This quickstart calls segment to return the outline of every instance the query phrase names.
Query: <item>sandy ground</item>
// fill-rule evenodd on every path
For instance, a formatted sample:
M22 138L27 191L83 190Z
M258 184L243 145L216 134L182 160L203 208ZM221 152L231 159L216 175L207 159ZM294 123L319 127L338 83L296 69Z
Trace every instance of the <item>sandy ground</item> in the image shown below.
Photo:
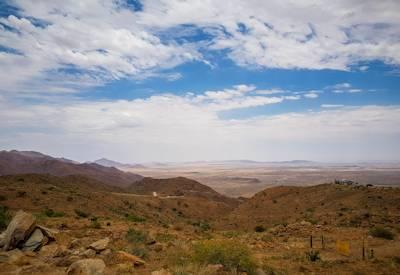
M347 179L355 181L361 184L369 184L387 186L400 186L400 164L358 164L336 165L332 164L292 165L240 165L218 164L194 163L192 164L176 164L147 166L144 168L131 168L126 170L145 176L159 178L164 178L182 176L196 180L211 187L221 193L230 196L236 197L240 196L249 197L257 192L269 187L281 185L299 185L303 186L320 184L334 181L336 179Z

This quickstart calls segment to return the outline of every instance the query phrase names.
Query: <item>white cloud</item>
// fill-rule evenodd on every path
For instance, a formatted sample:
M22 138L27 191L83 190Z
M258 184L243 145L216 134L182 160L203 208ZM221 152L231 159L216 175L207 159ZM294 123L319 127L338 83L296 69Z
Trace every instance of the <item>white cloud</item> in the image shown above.
M303 95L305 98L314 99L319 97L319 96L318 94L314 92L309 92L311 93L307 93Z
M54 1L16 1L17 6L22 9L22 15L36 18L46 22L41 25L35 25L28 19L11 15L7 18L0 18L0 44L21 53L5 52L0 52L0 67L10 72L7 76L3 74L0 79L2 83L1 92L29 91L33 92L52 91L52 87L61 87L70 91L75 91L88 86L102 85L109 81L126 77L140 78L153 75L155 71L172 68L179 64L194 60L200 60L201 56L194 47L189 44L181 45L171 42L166 43L137 23L137 14L127 9L122 9L118 1L87 1L79 5L74 1L65 1L61 3ZM68 76L79 78L79 85L68 86L64 81L68 71L72 71ZM48 76L62 80L54 81L49 85L47 81ZM169 79L176 80L180 75L172 74Z
M339 93L337 94L344 93L359 93L364 91L361 89L355 88L349 83L341 83L328 87L325 88L328 89L332 90L333 93Z
M62 103L22 105L16 102L0 101L0 129L0 142L4 148L32 149L83 160L92 159L105 155L118 160L133 161L167 160L171 161L209 159L249 159L264 160L305 159L345 161L375 159L396 159L400 152L400 130L397 126L400 119L400 106L383 107L375 106L333 108L318 112L289 113L272 116L258 116L247 119L234 119L224 120L219 117L219 112L243 107L273 104L287 100L282 97L261 97L255 93L257 89L237 95L237 91L248 91L251 86L222 90L236 95L228 99L209 97L204 93L200 95L186 94L181 96L173 95L155 95L145 99L88 102L71 100Z
M324 108L341 108L345 106L346 105L338 104L322 104L321 107Z
M242 66L254 66L280 68L335 69L346 70L359 61L378 59L394 64L400 64L400 56L399 52L400 42L398 38L400 31L400 16L398 12L400 5L399 1L363 1L359 0L349 1L344 0L331 2L321 1L272 1L250 0L245 2L238 0L228 2L195 0L190 1L172 0L149 0L144 2L145 12L140 15L142 23L160 28L172 27L184 24L194 24L205 29L215 37L209 47L216 50L229 50L229 57Z
M13 4L21 10L19 15L0 19L0 44L17 52L0 52L0 67L9 73L0 77L2 91L27 91L70 92L86 86L102 85L106 82L126 77L139 79L156 75L161 71L189 61L199 60L212 65L214 60L205 60L201 53L223 49L233 61L242 66L249 67L324 69L334 69L347 70L357 62L378 59L390 64L400 64L400 22L400 1L382 1L342 0L333 2L304 0L300 1L272 1L251 0L247 1L233 0L229 2L196 0L187 1L177 0L143 0L143 10L135 12L127 8L123 0L111 1L90 0L77 5L75 1L13 0ZM66 75L60 69L80 71L81 75L74 75L79 81L68 85L62 81L47 82L49 76ZM198 42L185 38L195 36L197 27L210 37ZM177 75L171 75L171 80L175 80Z

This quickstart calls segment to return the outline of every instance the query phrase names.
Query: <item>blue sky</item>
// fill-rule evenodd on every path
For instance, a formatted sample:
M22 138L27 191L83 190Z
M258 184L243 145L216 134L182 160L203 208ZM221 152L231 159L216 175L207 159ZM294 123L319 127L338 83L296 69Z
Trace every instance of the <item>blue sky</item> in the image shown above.
M327 161L398 160L399 151L400 85L400 4L396 1L337 1L330 3L307 1L234 1L227 3L212 1L145 0L141 1L86 1L78 5L73 1L48 1L2 0L0 4L0 117L0 147L4 149L30 149L81 160L107 157L129 162L234 159L274 160L303 159Z

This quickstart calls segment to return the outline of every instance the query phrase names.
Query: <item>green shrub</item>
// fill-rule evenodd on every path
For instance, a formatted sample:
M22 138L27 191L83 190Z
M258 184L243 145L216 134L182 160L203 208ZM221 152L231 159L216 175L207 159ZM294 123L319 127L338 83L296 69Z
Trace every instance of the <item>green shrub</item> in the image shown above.
M165 233L157 233L155 237L156 241L164 243L169 242L170 242L176 239L176 236L171 234Z
M381 238L389 240L393 240L395 236L395 234L389 230L385 228L381 227L377 227L370 229L370 235L374 237Z
M91 221L90 227L96 229L101 229L101 226L100 222L99 222L97 217L93 217L92 216Z
M309 261L314 262L320 260L320 255L318 254L320 254L318 250L311 250L308 252L306 252L306 256Z
M78 209L74 209L74 211L78 217L87 218L90 216L90 213L88 213Z
M142 217L134 215L135 214L125 214L126 221L127 220L131 222L145 222L146 219Z
M205 222L198 221L200 222L193 222L192 225L196 227L200 227L198 228L202 231L207 231L211 229L211 227L209 223Z
M266 228L265 227L261 225L257 225L254 229L254 231L259 233L267 231L266 230Z
M48 217L62 217L66 214L63 212L54 211L53 209L48 209L50 208L43 210L44 215L46 215Z
M0 206L0 230L6 229L11 219L11 216L9 212L8 213L8 208L5 206Z
M132 254L139 257L143 259L146 259L148 255L148 250L144 247L134 247L131 251Z
M133 243L143 243L147 241L148 237L147 233L137 230L133 229L129 229L126 235L126 239L130 242Z
M256 265L248 247L236 241L224 240L206 240L196 244L194 247L193 261L196 263L205 265L210 264L219 264L223 265L227 269L235 269L239 271L243 271L253 275L256 269Z

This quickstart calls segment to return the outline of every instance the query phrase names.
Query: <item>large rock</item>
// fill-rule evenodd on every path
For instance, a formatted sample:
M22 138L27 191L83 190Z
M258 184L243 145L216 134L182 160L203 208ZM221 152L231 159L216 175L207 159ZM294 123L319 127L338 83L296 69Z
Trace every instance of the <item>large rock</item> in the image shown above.
M59 233L59 231L57 230L52 229L39 225L35 226L40 229L44 235L45 236L47 237L49 241L54 241L55 239L55 235Z
M47 237L45 237L41 230L37 228L36 228L29 238L24 244L22 250L25 251L35 251L39 249L44 245L47 243Z
M105 268L105 264L103 260L99 259L82 259L84 260L79 260L70 265L67 271L67 275L103 275L104 273Z
M25 212L20 209L9 224L4 234L3 245L3 250L6 251L22 246L23 242L27 239L35 228L35 219L33 215Z
M94 257L96 255L96 251L92 249L88 248L90 249L88 249L81 253L81 255L85 257L90 258Z
M123 251L119 251L116 253L117 259L117 260L125 262L129 262L134 265L136 266L145 265L146 263L145 261L140 258L136 256Z
M110 240L107 236L107 238L102 239L95 242L91 244L90 244L88 248L91 249L95 250L98 253L106 249L108 246Z
M3 247L4 246L5 238L5 232L1 232L3 233L0 233L0 247Z

